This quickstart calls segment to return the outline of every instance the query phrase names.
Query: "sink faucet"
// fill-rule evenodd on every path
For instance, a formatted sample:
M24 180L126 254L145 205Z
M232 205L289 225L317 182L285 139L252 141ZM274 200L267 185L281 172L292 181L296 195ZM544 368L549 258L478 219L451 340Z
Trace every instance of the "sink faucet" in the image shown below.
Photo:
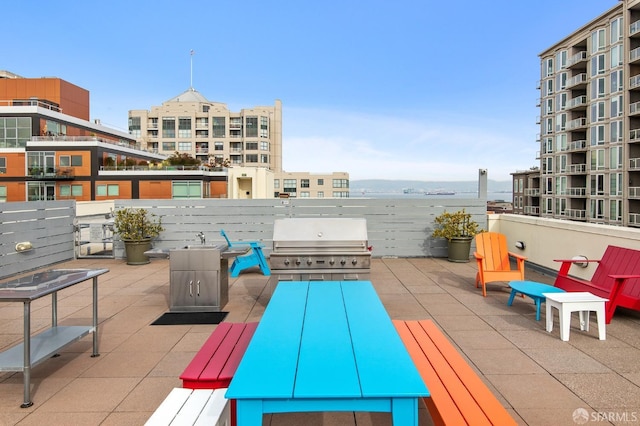
M206 240L205 237L204 233L202 231L195 235L200 238L202 246L203 245L204 245Z

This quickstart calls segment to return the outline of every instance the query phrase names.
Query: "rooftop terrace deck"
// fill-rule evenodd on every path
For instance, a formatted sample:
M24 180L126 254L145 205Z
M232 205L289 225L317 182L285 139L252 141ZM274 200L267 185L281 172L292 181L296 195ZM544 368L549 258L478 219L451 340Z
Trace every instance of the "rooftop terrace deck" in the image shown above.
M545 331L544 309L541 321L535 321L535 306L530 299L517 299L511 308L507 306L509 291L505 285L489 284L486 299L474 285L475 263L455 263L433 258L405 258L401 259L373 259L371 279L391 317L395 319L432 318L458 347L520 424L537 425L575 425L572 415L577 408L586 409L591 420L600 424L636 424L640 423L640 314L619 309L607 329L607 341L598 340L595 322L588 333L578 331L575 316L569 342L561 342L557 322L551 335ZM170 326L149 326L153 321L168 309L169 260L154 259L149 265L129 266L122 260L87 259L71 261L55 267L82 268L109 268L110 272L99 278L99 357L91 358L91 337L86 337L61 351L61 356L46 361L34 368L32 374L32 407L22 410L22 373L0 373L0 425L142 425L173 387L181 386L179 375L215 327L211 325ZM248 272L230 281L230 301L224 310L229 311L226 322L259 321L269 299L268 279L258 272ZM391 424L390 415L381 413L312 413L265 416L265 425L355 425L382 426ZM92 284L88 281L60 292L58 296L59 325L84 324L91 321ZM22 306L18 303L0 303L0 351L22 340ZM32 303L32 332L50 325L50 297L45 297ZM553 278L528 270L526 278L552 284ZM432 424L427 411L421 406L420 426Z

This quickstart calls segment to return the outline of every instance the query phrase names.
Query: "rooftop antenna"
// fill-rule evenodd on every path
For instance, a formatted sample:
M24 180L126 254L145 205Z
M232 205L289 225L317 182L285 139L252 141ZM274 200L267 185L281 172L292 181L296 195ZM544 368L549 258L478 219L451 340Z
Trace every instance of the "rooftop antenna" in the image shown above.
M193 91L193 56L195 53L195 52L192 48L190 51L190 90Z

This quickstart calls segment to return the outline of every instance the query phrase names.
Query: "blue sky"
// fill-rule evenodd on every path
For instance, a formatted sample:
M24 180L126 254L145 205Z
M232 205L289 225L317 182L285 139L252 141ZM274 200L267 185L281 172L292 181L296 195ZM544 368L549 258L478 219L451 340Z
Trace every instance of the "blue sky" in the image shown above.
M3 3L3 43L0 68L27 77L55 76L87 89L91 94L91 118L120 129L127 129L127 112L132 109L149 109L189 89L193 75L193 87L211 101L226 103L232 111L283 101L283 166L286 171L349 172L351 179L403 179L436 181L477 179L477 169L486 167L492 180L511 180L510 173L537 165L537 83L540 78L538 54L617 4L618 0L504 0L447 2L430 0L255 1L120 1L23 0Z

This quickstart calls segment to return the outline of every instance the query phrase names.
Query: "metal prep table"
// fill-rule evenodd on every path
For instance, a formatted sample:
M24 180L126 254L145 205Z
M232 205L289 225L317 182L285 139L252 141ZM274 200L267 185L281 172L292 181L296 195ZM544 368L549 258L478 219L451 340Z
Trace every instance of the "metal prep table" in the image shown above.
M24 401L21 407L25 408L33 405L30 395L30 382L31 368L48 358L56 354L62 348L80 339L88 334L93 332L93 350L92 357L99 356L98 347L97 277L109 271L108 269L54 269L0 283L0 302L22 302L24 306L24 332L23 343L16 345L0 354L0 371L22 371L24 383ZM57 326L57 291L85 281L93 278L93 323L89 326ZM30 313L31 302L49 294L52 296L52 327L36 335L31 336Z

